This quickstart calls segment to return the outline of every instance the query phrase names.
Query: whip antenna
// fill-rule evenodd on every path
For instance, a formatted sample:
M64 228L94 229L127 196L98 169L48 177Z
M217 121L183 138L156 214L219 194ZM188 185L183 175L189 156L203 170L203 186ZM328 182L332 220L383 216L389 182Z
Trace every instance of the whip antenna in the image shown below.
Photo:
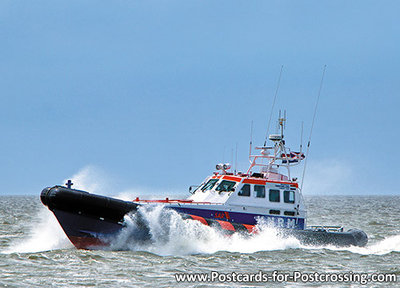
M234 161L233 163L234 160L233 153L233 148L231 148L231 160L230 164L233 165Z
M238 148L238 144L236 141L236 148L235 163L235 175L237 172L237 154Z
M300 153L302 153L303 139L303 135L304 121L302 121L301 129L301 133L300 146Z
M271 111L268 123L266 135L264 145L265 147L267 142L270 126L271 120L276 100L280 85L281 78L283 70L283 64L281 67L279 76L275 93L272 108L271 106Z
M301 186L301 191L302 191L304 180L306 168L306 166L309 154L310 145L315 119L318 106L324 78L326 69L326 64L324 67L322 76L319 89L316 103L313 116L311 128L307 146L307 150L305 160L303 171Z
M249 159L251 163L251 159L252 145L253 129L253 119L251 122L250 140L249 151Z

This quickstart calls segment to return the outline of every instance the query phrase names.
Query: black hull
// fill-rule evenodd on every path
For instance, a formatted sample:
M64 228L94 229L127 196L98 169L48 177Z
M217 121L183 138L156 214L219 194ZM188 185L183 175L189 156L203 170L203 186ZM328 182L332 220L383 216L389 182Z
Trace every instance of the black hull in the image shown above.
M68 188L60 186L56 186L51 188L45 188L41 194L41 201L45 205L53 212L66 234L75 247L79 249L100 249L110 244L110 240L123 228L123 218L128 213L134 213L138 208L139 204L103 196L93 194L83 191ZM340 247L353 246L365 246L368 241L368 237L363 231L357 230L350 230L346 232L337 232L291 229L280 229L279 232L283 237L287 237L291 236L299 239L302 244L307 245L332 245ZM203 224L216 227L223 230L227 234L231 234L235 232L241 232L252 233L255 226L204 218L195 215L185 214L181 214L184 219L191 219L201 221Z
M134 203L99 195L91 194L87 192L73 189L69 189L61 186L55 186L55 187L43 189L40 197L43 204L45 205L53 212L65 233L74 246L79 249L94 249L103 247L109 245L109 240L123 228L123 218L127 213L136 211L139 205Z
M368 238L367 234L363 231L356 229L352 229L345 232L332 232L323 230L317 231L309 229L299 230L291 230L287 229L281 232L282 236L286 237L288 236L292 236L299 240L303 245L321 246L325 246L329 245L338 247L342 247L357 246L362 247L366 246L368 242Z

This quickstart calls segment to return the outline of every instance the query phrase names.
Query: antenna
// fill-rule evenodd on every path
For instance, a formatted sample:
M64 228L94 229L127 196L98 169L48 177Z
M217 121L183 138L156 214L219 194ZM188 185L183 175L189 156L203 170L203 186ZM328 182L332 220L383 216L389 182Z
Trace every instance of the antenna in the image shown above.
M251 161L252 144L253 126L253 119L251 122L250 140L249 155L249 160Z
M287 120L286 110L284 110L284 127L286 130L286 118Z
M286 126L285 122L286 120L286 111L285 109L283 115L284 115L282 119L281 114L281 109L279 112L278 127L281 131L281 136L283 140L283 134L284 136L283 132Z
M280 85L281 78L283 70L283 64L281 67L279 76L275 93L272 107L271 108L270 116L269 119L267 129L264 145L265 147L267 142L270 126L271 120L276 100Z
M238 148L238 144L236 141L236 148L235 163L235 170L234 171L236 175L237 172L237 156Z
M282 120L283 122L283 129L286 129L286 121L287 117L286 114L286 110L284 110L284 116Z
M234 161L233 156L233 148L231 148L231 162L229 163L233 163L233 159Z
M306 166L309 154L310 145L315 119L318 106L324 78L326 69L326 65L324 65L322 76L318 93L317 100L315 106L312 123L309 137L307 146L307 150L305 160L303 171L301 187L301 191L302 191L304 180L306 168Z
M302 148L303 134L304 121L302 121L301 128L301 132L300 147L300 153L302 153Z

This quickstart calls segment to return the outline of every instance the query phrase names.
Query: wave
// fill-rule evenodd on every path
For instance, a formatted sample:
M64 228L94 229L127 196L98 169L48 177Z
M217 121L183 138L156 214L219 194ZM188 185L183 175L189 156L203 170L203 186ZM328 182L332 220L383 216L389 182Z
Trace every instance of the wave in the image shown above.
M7 249L1 252L6 254L13 253L31 253L51 250L71 248L73 247L53 214L47 209L43 207L35 218L40 220L38 221L34 221L30 224L28 237L27 238L15 240Z

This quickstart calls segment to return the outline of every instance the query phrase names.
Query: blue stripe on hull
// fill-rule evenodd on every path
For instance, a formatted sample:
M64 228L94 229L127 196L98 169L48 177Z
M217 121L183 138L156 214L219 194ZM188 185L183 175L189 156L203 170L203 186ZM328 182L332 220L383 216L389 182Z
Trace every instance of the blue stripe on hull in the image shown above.
M291 217L287 217L271 215L256 214L250 213L232 212L228 212L216 210L201 209L181 207L170 207L180 213L190 214L206 218L226 221L243 224L256 225L258 217L266 218L265 219L267 223L277 227L297 229L304 229L304 218Z

